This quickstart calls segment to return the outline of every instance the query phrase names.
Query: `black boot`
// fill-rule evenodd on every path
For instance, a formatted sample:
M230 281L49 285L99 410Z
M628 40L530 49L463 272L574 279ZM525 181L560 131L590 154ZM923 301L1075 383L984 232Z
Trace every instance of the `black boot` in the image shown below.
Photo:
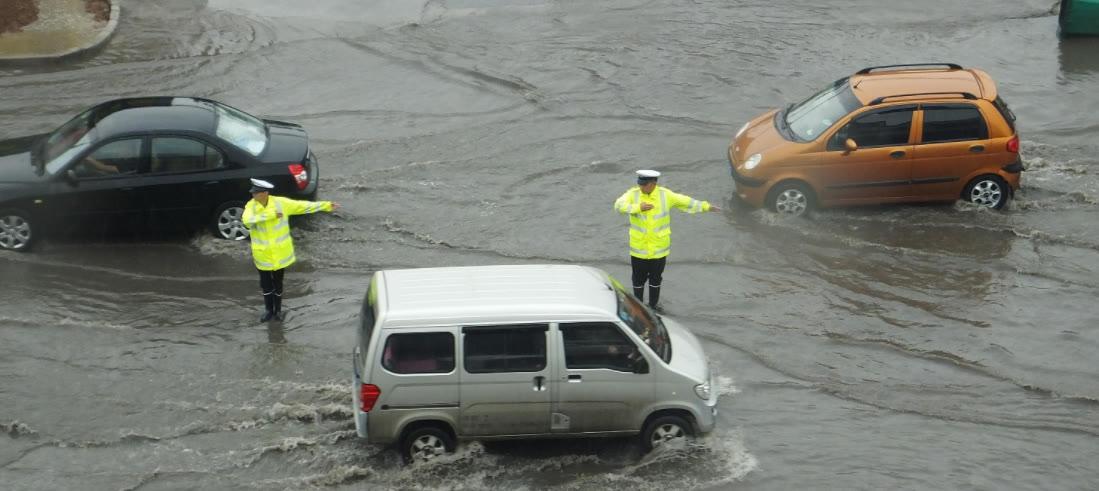
M274 294L273 307L274 319L281 321L285 318L281 310L281 294Z
M260 317L260 322L267 322L271 320L274 316L274 301L275 295L272 293L264 294L265 313Z
M643 302L644 300L644 293L645 289L644 285L639 286L641 287L635 286L633 288L634 294L638 301Z
M660 295L660 285L654 285L650 284L649 287L650 300L649 304L652 309L658 312L663 312L662 308L658 307L658 303Z

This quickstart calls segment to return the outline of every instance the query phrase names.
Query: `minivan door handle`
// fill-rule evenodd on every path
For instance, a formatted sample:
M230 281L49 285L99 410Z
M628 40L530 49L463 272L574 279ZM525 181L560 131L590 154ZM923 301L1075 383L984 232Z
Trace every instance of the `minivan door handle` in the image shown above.
M969 147L969 151L973 153L978 153L983 152L985 148L984 145L976 144Z
M582 376L578 374L572 374L567 377L569 383L580 383L582 380Z
M902 150L898 150L890 153L890 156L895 159L903 158L906 154L906 152Z
M533 391L543 391L547 389L544 384L545 378L544 376L535 376L533 380Z

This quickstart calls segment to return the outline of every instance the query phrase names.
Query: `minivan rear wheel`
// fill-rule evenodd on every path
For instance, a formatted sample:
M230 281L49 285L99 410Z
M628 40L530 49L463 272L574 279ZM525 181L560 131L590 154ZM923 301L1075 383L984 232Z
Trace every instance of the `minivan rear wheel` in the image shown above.
M32 224L31 217L26 213L21 210L0 210L0 250L10 250L20 252L28 252L36 239L36 231Z
M798 217L808 215L813 208L813 194L807 185L796 181L784 181L774 186L768 194L767 205L774 212L784 217Z
M655 448L673 441L684 441L693 437L693 430L691 426L683 417L669 415L656 418L648 423L642 433L641 438L641 443L645 452L649 452Z
M1001 177L994 175L984 175L976 178L967 185L962 196L968 201L982 207L998 210L1002 209L1006 204L1010 195L1010 190L1007 184Z
M431 461L443 455L454 451L455 445L454 441L446 431L434 426L428 426L415 429L409 432L401 442L401 451L405 464L413 464Z

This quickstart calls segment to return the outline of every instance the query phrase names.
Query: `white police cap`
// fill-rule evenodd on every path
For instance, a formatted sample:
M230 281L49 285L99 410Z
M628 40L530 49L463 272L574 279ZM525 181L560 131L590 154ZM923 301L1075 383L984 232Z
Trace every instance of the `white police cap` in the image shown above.
M253 193L260 192L266 192L274 189L274 185L267 181L259 179L251 178L252 187L249 191Z
M636 170L638 182L644 182L655 181L661 176L660 172L653 170Z

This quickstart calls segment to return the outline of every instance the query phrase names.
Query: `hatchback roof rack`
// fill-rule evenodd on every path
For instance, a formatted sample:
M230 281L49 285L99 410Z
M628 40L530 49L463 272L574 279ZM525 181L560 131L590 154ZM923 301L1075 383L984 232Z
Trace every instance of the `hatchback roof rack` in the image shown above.
M872 100L868 105L879 105L887 99L895 98L920 96L943 95L949 95L958 96L968 100L976 100L977 98L975 95L969 92L933 92L917 93L899 94L879 97Z
M916 64L899 64L878 66L868 67L858 71L856 74L863 75L868 74L876 70L896 68L925 67L945 67L952 70L960 70L964 68L958 64L950 63L918 63Z

